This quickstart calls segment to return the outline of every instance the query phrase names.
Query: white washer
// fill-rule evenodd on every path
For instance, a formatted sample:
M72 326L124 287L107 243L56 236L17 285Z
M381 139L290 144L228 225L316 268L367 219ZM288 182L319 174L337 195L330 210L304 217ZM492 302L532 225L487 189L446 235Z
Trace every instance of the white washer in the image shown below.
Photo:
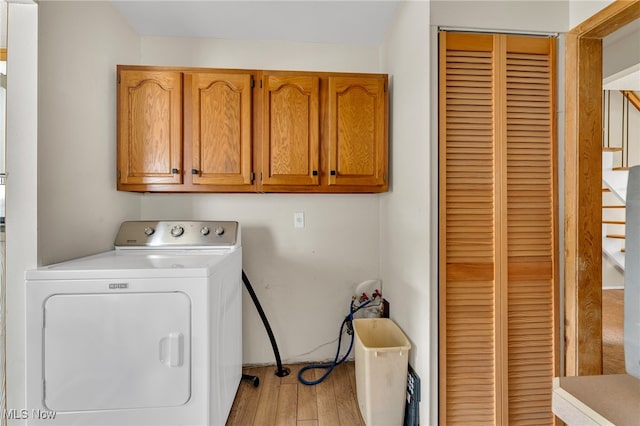
M26 271L26 408L20 414L29 424L98 426L103 425L225 425L242 375L241 295L242 261L239 226L237 222L165 221L136 221L122 223L113 251Z

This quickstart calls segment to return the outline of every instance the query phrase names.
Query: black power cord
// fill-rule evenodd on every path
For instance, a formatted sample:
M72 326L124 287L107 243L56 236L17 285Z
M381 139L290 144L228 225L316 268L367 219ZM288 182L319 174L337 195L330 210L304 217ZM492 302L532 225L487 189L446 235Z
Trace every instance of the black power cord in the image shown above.
M280 356L276 341L271 328L264 312L258 299L248 278L242 269L242 280L259 314L268 335L274 354L276 360L277 368L275 375L279 377L284 377L290 375L290 370L282 365ZM254 384L254 388L258 386L259 382L257 376L243 375L243 379L252 380Z

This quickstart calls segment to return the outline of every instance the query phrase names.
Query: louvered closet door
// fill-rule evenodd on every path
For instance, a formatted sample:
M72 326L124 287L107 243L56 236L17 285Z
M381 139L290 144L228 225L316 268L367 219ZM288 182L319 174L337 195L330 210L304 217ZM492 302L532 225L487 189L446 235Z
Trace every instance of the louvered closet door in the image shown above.
M442 424L549 424L553 422L551 407L552 380L557 364L555 297L557 239L556 224L554 64L555 40L549 38L440 32L440 419Z

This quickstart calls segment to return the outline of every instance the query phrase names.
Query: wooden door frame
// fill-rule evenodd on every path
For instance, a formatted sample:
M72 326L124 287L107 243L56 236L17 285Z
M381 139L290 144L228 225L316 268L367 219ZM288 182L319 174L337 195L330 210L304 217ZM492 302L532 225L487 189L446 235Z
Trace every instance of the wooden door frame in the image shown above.
M601 110L602 84L602 39L640 17L640 0L617 0L567 33L565 57L565 215L565 306L565 376L602 374L602 330L601 307L602 275L601 185L602 165L602 114Z

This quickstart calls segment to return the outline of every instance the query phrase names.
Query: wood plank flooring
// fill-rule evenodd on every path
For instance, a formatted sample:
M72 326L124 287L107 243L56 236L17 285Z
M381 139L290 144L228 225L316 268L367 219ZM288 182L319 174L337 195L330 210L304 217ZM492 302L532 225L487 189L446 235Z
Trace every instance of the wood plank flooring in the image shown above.
M355 377L355 366L353 362L347 362L335 368L331 374L320 384L313 386L304 385L298 381L298 371L304 364L286 365L292 371L288 376L280 378L275 375L276 366L244 368L242 373L258 376L260 380L259 387L254 387L252 383L245 380L241 381L232 409L226 424L228 426L269 426L273 425L308 426L365 426L357 404ZM306 371L305 377L311 378L314 373L316 378L320 377L325 370Z
M614 289L608 289L602 291L603 354L603 374L625 374L624 355L623 328L623 322L624 290Z
M297 375L303 364L286 365L291 369L290 375L282 378L275 376L275 366L244 368L243 373L259 376L260 384L256 389L251 382L243 380L240 385L226 426L269 426L273 425L310 426L364 426L364 422L360 414L357 402L355 382L355 364L351 362L337 367L325 381L315 386L308 386L298 382ZM603 374L617 374L624 373L623 324L623 290L603 290L602 302L603 328ZM320 377L324 370L314 370L316 377Z
M364 426L356 398L355 367L353 361L337 366L324 382L314 386L308 386L298 382L298 372L304 364L286 365L292 371L288 376L280 378L275 375L276 366L244 368L243 373L260 377L260 385L255 388L251 382L243 380L240 385L226 426L270 426L274 425L309 426ZM617 374L624 373L624 346L622 334L623 320L624 290L602 290L602 312L603 374ZM324 374L324 369L307 372L307 377L315 373L316 378Z

